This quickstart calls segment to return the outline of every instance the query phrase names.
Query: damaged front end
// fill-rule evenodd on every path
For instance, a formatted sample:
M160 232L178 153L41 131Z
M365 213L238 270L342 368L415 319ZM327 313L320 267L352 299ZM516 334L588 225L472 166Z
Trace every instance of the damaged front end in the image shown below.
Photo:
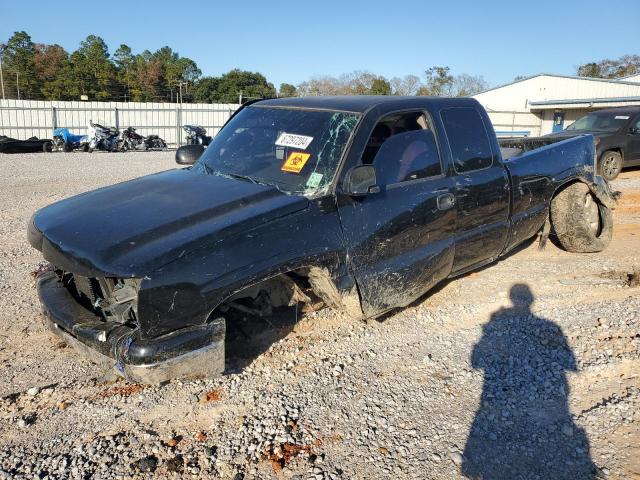
M225 322L223 318L216 318L203 325L191 326L151 338L144 336L138 319L138 294L142 280L107 277L85 277L52 267L37 274L37 290L49 328L66 342L95 363L115 369L120 375L133 382L157 384L175 377L204 376L218 375L224 371L225 356L224 352Z

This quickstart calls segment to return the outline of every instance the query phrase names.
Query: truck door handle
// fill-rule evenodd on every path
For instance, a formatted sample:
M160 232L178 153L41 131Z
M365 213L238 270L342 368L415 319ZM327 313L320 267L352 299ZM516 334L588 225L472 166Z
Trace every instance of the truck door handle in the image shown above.
M447 210L451 208L455 205L455 196L451 193L445 193L437 197L437 206L439 210Z

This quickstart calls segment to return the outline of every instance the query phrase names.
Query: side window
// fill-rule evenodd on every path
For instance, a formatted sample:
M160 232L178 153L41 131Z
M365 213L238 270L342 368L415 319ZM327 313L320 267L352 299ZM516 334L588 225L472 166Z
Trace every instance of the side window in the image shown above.
M373 131L363 155L363 163L373 164L376 168L376 176L378 184L383 186L442 174L442 169L437 145L433 130L426 116L421 111L401 114L393 114L382 119L376 126Z
M487 168L492 165L492 154L489 139L484 124L480 115L473 107L455 107L441 110L441 116L450 146L456 171L460 173Z

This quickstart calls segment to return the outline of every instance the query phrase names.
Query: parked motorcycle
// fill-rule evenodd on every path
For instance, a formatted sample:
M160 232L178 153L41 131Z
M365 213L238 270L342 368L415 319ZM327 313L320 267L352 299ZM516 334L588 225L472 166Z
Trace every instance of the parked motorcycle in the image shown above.
M211 137L206 135L206 130L202 127L198 125L184 125L183 128L187 133L186 142L187 144L191 145L195 144L207 146L211 141Z
M138 133L134 127L129 127L122 132L120 151L135 150L162 149L167 148L167 145L165 141L157 135L150 135L145 137Z
M90 153L97 149L113 152L118 150L119 144L119 131L113 127L105 127L99 124L89 121L89 139L88 152Z
M43 147L45 151L59 151L70 152L77 149L85 151L89 148L89 137L85 135L72 134L67 128L58 128L53 131L53 137L50 145Z

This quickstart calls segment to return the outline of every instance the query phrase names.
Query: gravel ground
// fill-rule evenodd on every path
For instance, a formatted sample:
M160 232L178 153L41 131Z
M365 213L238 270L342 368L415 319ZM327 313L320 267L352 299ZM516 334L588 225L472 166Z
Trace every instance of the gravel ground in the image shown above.
M41 259L25 240L26 222L33 211L60 198L174 166L171 152L156 153L0 155L0 241L0 478L145 478L149 477L330 479L365 478L476 478L533 479L640 478L640 289L631 274L640 264L640 171L625 172L613 186L623 192L612 243L604 253L588 255L568 254L550 243L543 252L532 242L498 263L450 282L408 307L368 323L345 319L340 313L325 309L299 317L286 311L274 319L275 329L264 324L244 348L231 351L225 377L188 382L174 381L160 387L129 384L97 369L44 331L30 273Z

